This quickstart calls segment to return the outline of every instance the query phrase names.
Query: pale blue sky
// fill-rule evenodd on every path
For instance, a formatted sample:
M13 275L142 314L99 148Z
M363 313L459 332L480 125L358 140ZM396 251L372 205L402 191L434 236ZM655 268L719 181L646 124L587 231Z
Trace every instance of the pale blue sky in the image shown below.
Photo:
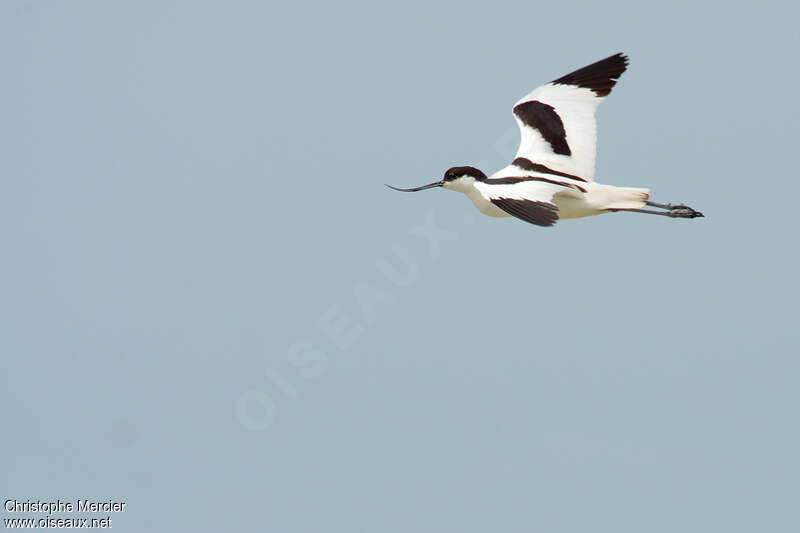
M394 3L11 2L0 5L0 57L4 66L2 148L3 288L0 399L4 414L0 487L3 499L114 498L129 504L114 520L115 531L432 532L540 531L667 532L797 531L800 522L797 321L798 224L796 218L798 9L786 3L670 2L659 6L626 2ZM410 186L434 181L451 165L473 164L489 172L509 163L518 142L510 106L535 86L620 50L630 55L631 66L599 112L598 182L651 188L656 201L686 202L707 214L705 219L681 220L623 214L564 221L549 229L481 216L463 196L440 190L408 195L387 191L382 183Z

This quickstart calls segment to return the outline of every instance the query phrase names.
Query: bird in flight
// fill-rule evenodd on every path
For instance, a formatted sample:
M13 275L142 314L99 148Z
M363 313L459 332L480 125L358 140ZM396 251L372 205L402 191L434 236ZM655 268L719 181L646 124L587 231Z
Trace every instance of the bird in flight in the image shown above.
M493 217L515 217L538 226L551 226L561 219L584 217L603 213L623 211L661 215L676 218L704 217L702 213L682 204L664 204L650 201L650 190L646 188L618 187L596 183L594 177L596 146L596 129L595 112L598 106L610 93L620 75L627 69L628 57L618 53L572 72L536 89L515 104L513 113L521 134L520 145L513 163L489 176L473 166L459 166L448 169L441 180L427 185L407 189L387 186L397 191L412 192L441 187L466 194L480 212ZM649 206L657 209L644 209Z

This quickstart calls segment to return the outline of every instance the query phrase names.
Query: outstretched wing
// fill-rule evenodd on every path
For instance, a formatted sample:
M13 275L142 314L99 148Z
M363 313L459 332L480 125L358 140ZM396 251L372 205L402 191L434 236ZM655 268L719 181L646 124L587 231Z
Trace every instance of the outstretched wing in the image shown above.
M483 182L475 182L474 185L485 198L500 209L510 215L530 223L542 226L552 226L558 219L558 208L553 202L554 195L569 190L567 186L558 184L530 176L491 179Z
M624 54L618 53L566 75L536 89L515 104L513 112L521 133L521 140L514 164L521 167L527 164L543 165L550 169L576 175L588 181L593 181L596 147L596 130L595 111L614 86L618 77L627 69L628 59Z

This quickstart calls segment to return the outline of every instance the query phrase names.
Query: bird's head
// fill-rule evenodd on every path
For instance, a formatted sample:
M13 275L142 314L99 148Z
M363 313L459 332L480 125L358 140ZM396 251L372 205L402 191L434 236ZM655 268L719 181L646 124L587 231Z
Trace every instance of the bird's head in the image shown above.
M455 190L461 192L465 192L470 189L475 181L481 181L487 178L485 174L480 170L474 167L468 166L461 166L448 169L444 174L442 181L442 186L448 189Z
M405 189L386 185L392 189L404 192L415 192L436 187L440 187L461 192L467 192L475 181L481 181L487 179L486 175L477 168L469 166L461 166L448 169L444 174L443 178L439 181L418 187Z

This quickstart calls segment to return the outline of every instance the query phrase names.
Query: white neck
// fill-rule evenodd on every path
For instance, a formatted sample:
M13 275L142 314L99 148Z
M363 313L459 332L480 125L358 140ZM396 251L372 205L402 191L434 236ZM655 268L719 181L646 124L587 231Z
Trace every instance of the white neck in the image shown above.
M454 180L445 182L443 185L444 188L467 194L473 189L473 185L475 181L474 177L468 176L463 176Z

